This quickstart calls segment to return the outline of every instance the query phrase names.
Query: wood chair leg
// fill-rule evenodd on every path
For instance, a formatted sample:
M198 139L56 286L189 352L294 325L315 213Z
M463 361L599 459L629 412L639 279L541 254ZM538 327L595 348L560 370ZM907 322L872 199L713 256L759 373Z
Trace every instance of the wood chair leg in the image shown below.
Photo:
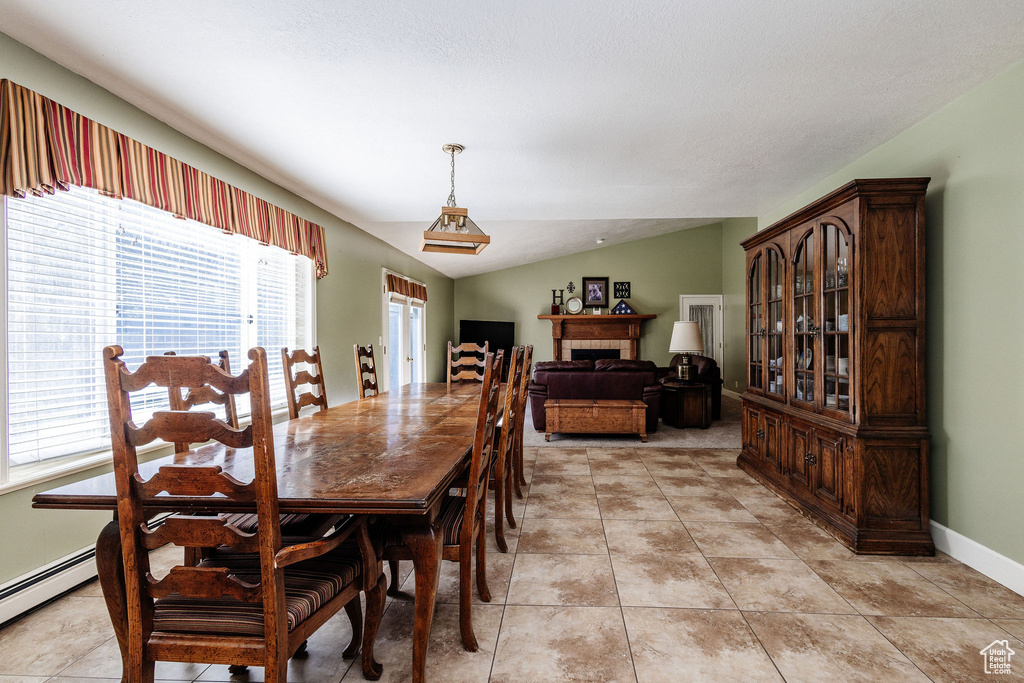
M374 648L375 640L385 605L387 582L386 578L381 575L376 586L367 593L367 602L366 625L363 633L362 652L363 650L362 665L364 678L371 680L378 680L382 674L383 666L374 659Z
M478 592L481 598L485 602L491 602L491 597L486 579L486 528L484 524L480 524L479 537L476 540L476 579Z
M459 562L460 568L460 631L465 651L476 652L478 648L478 643L472 627L472 600L471 596L472 590L472 547L460 554Z
M354 657L358 652L362 638L363 623L360 597L358 593L356 596L345 605L345 610L351 623L352 637L350 644L342 653L343 659L349 659Z
M391 579L390 584L387 590L387 594L393 597L400 595L399 576L399 562L396 560L388 560Z
M505 489L505 511L508 524L510 528L516 528L516 522L514 516L512 504L512 490L513 486L514 472L510 471L503 479L502 484Z
M507 554L508 548L504 533L504 526L502 518L503 507L505 506L504 496L505 492L505 485L504 481L497 479L494 482L494 528L496 544L499 551Z

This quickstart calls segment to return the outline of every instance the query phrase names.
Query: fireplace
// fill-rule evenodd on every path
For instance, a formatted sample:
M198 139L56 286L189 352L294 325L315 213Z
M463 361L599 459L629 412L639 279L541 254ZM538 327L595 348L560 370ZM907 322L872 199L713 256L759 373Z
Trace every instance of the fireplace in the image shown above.
M639 343L642 323L658 316L651 314L638 314L616 315L612 314L596 315L580 315L539 315L538 319L549 320L552 324L553 359L557 360L581 358L577 351L599 351L603 354L595 357L606 358L640 359Z
M604 359L618 359L621 357L619 349L583 349L575 348L571 350L571 360L575 361L580 360L589 360L594 361Z

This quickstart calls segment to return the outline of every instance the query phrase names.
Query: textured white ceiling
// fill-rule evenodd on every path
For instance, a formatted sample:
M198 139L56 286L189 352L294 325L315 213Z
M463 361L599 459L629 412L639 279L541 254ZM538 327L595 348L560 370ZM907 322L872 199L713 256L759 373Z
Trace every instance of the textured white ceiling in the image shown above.
M677 0L602 2L543 0L498 3L475 0L350 0L345 2L260 0L147 2L135 0L0 0L0 30L113 92L176 128L455 278L592 247L598 235L614 243L714 221L714 217L762 214L1024 57L1024 3L1020 0ZM448 194L449 159L439 150L445 142L460 142L468 148L457 160L457 197L476 222L495 239L480 257L419 254L419 234L437 215Z

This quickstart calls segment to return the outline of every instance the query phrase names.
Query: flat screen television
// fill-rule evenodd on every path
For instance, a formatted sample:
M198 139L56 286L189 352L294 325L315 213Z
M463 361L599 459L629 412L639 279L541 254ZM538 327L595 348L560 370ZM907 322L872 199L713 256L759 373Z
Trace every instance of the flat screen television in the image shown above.
M489 350L493 352L499 349L504 349L507 354L514 346L515 322L468 320L459 320L459 343L471 343L481 345L486 341L489 345Z

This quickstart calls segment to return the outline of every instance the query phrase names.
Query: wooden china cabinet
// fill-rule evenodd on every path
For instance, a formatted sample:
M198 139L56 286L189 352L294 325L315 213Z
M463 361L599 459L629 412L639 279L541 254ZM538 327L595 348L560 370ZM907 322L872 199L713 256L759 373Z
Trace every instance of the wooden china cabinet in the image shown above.
M854 551L878 554L934 554L929 525L928 464L929 436L925 419L925 192L929 178L855 180L742 242L747 258L747 389L742 397L742 450L737 464L793 504Z

